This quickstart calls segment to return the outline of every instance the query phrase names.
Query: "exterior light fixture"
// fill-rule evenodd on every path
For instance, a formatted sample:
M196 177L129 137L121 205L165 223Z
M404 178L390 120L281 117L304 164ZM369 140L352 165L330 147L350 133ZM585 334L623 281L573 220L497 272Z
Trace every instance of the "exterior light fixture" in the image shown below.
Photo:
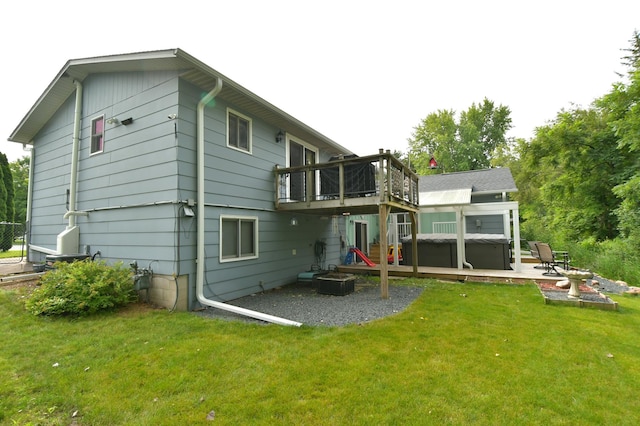
M297 217L296 219L295 217L291 219L290 224L292 226L298 226L298 222Z
M283 141L284 137L284 133L280 130L275 137L276 144L277 143L281 143Z
M106 123L111 125L115 125L119 124L119 120L117 118L113 117L106 119Z

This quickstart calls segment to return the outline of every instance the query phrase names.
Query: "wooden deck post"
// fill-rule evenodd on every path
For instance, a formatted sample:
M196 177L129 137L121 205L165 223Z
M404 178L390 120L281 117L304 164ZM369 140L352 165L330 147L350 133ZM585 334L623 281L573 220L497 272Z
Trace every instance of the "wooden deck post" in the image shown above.
M416 212L410 210L409 214L411 223L412 243L412 254L413 276L418 278L418 251L417 232L417 228L418 224Z
M388 249L387 232L387 224L388 206L382 202L379 206L379 221L380 243L380 276L381 296L384 300L389 298L388 280L388 268L387 253Z

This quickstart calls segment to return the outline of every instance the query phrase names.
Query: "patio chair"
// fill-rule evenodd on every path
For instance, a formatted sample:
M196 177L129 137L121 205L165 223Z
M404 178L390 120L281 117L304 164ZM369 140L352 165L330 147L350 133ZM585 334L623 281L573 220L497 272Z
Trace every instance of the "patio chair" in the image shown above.
M543 269L545 267L544 266L541 261L540 258L537 247L536 248L537 241L528 241L528 243L530 250L531 256L541 262L533 268L539 269Z
M540 260L545 269L544 275L563 275L555 269L557 268L555 267L563 265L566 269L568 267L567 262L565 259L558 261L555 253L547 243L537 242L536 246Z

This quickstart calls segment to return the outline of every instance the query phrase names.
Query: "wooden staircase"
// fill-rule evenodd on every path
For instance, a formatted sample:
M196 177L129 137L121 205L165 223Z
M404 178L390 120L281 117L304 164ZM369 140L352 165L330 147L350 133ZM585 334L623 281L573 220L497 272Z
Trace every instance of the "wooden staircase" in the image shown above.
M373 262L378 263L380 262L380 245L378 244L370 244L369 247L369 252L367 255Z

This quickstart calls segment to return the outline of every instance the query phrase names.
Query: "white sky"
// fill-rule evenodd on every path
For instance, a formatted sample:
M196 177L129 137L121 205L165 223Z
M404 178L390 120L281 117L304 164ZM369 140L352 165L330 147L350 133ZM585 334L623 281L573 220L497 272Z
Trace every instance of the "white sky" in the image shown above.
M514 128L508 135L531 139L534 128L554 119L559 110L575 104L587 107L593 100L609 92L613 83L621 79L614 73L626 71L620 61L635 29L640 30L640 1L634 0L540 0L536 1L462 0L433 1L423 0L307 0L177 1L110 0L105 2L24 0L5 2L1 7L0 39L3 45L1 89L0 150L12 161L24 155L21 145L6 140L68 59L174 48L182 49L323 134L362 156L377 153L378 148L406 151L413 130L427 114L443 109L464 110L486 98L511 108Z

